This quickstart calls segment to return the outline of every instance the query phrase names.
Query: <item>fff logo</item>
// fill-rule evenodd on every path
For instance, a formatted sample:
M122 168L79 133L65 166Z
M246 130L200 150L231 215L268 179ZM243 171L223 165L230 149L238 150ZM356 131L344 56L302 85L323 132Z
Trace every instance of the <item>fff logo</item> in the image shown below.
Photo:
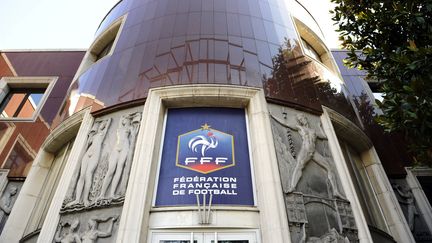
M231 135L212 128L206 123L199 129L188 132L178 136L177 154L176 159L176 166L206 174L230 167L235 165L234 152L234 137Z

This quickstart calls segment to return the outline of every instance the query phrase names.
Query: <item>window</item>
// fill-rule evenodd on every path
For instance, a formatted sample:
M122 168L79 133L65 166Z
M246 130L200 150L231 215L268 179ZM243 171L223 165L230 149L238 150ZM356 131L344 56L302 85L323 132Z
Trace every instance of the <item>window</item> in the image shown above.
M14 145L2 167L4 169L9 169L8 178L25 178L30 170L33 160L35 156L34 152L30 151L24 140L22 137L18 137Z
M12 123L10 122L0 122L0 153L2 153L7 143L12 135L14 131L16 126ZM1 181L0 183L0 188L1 186Z
M432 176L417 176L418 181L421 186L424 193L430 204L432 205Z
M317 51L306 41L302 38L301 38L304 49L305 54L306 54L315 59L321 62L322 62L321 58Z
M35 120L54 85L56 78L48 77L5 77L0 80L0 120Z
M397 190L395 190L396 194L405 217L409 225L414 237L417 242L429 242L432 237L432 168L428 167L418 167L412 168L406 168L407 174L405 179L407 187L401 193Z
M32 117L33 113L37 108L46 89L31 89L20 88L16 89L11 89L8 93L5 98L0 105L0 110L1 114L0 116L5 117L10 117L27 118Z
M88 70L88 68L97 62L105 57L109 56L113 53L123 22L124 24L125 17L121 17L116 21L97 37L92 44L84 57L80 67L77 72L76 77L78 77L83 73Z
M376 198L374 190L372 186L364 164L363 162L361 153L356 150L353 146L347 142L343 140L339 140L349 171L354 184L355 190L360 202L361 207L364 215L369 226L377 228L383 231L386 231L386 226L385 221L381 212L379 204Z
M367 82L370 88L375 99L380 101L381 102L382 102L384 98L383 99L383 94L381 90L381 85L376 81L372 80L368 80Z
M50 166L49 171L37 200L36 205L32 212L32 216L30 217L29 222L26 228L26 235L41 229L44 222L49 209L50 205L58 184L61 177L72 147L74 140L73 138L72 140L68 142L55 154Z
M114 48L116 42L118 38L121 27L124 22L125 18L121 17L116 21L97 37L92 44L89 49L89 52L94 62L95 62L101 59L106 56L111 54Z
M46 218L51 206L56 203L55 194L59 188L59 182L61 181L68 159L75 156L70 156L73 146L76 134L77 134L83 121L84 115L88 114L87 111L81 111L74 114L53 130L52 130L39 150L38 155L32 165L32 171L26 179L26 182L32 187L24 187L21 196L21 206L26 209L20 214L25 220L10 223L15 227L19 228L18 231L14 231L14 235L23 237L18 242L36 242L39 236L40 230L44 224L48 224L53 223L50 217ZM53 222L57 224L58 221Z
M324 43L318 35L304 23L298 19L294 18L295 25L299 34L299 41L301 44L304 54L314 59L334 73L338 73L336 66L330 52Z
M2 141L2 139L6 137L7 132L9 129L9 127L7 123L0 123L0 141Z
M98 55L97 53L96 60L96 61L99 60L110 53L111 50L114 43L114 39L112 40L107 44L106 45Z
M251 231L250 232L244 231L233 231L203 232L180 232L152 232L151 243L191 243L193 239L194 243L250 243L256 243L257 241L256 233Z

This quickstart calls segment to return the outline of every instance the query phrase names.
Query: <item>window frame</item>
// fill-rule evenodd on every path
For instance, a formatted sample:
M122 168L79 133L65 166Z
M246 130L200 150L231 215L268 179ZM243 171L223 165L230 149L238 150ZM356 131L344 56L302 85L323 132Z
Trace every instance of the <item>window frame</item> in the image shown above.
M339 138L345 139L349 143L354 146L355 150L361 151L361 157L376 194L375 195L382 210L381 213L384 217L388 229L386 232L398 242L415 242L404 217L389 180L386 174L376 151L371 141L363 131L348 119L328 107L322 106L324 112L321 118L322 124L328 138L330 149L335 160L336 167L340 173L349 174L346 162L339 142ZM350 199L357 225L360 239L364 239L373 242L370 227L366 224L366 220L360 207L360 203L354 188L353 182L348 177L341 177L345 191L346 195ZM347 187L351 188L349 190L345 189ZM357 217L362 220L357 221Z
M40 231L45 220L56 190L59 184L60 178L62 175L66 164L69 158L71 150L74 144L75 136L74 136L68 141L62 141L62 145L60 147L56 152L52 153L52 160L49 161L50 165L42 187L39 193L30 217L27 223L25 231L25 235Z
M321 56L317 50L307 41L302 37L300 38L303 46L303 50L305 54L314 59L322 63L323 63Z
M359 199L360 205L369 227L371 226L387 233L389 232L386 220L377 197L377 192L372 183L365 164L365 159L363 153L368 153L368 151L362 151L355 147L355 145L346 140L338 134L337 135L339 139L339 144L344 155L345 162L349 170L353 182L354 188Z
M38 220L38 216L32 213L37 207L38 201L41 201L41 196L46 187L50 172L53 168L53 164L55 155L65 145L75 138L71 151L64 167L64 171L73 172L73 166L78 161L70 162L71 157L70 154L75 154L81 150L81 147L85 146L87 135L93 123L93 119L90 114L90 109L88 108L75 113L58 126L50 133L41 146L33 162L32 167L27 176L25 185L22 188L16 202L19 207L13 208L10 214L8 222L8 228L1 233L0 240L7 239L12 242L24 241L28 239L31 239L40 233L36 230L29 233L32 229L37 229ZM68 189L64 182L64 176L63 174L57 185L52 189L54 193L53 200L47 203L50 209L47 212L45 219L44 224L48 223L58 224L58 220L52 220L54 216L50 212L57 199L65 196L56 196L57 190ZM56 215L58 215L58 211L55 211ZM25 208L28 210L19 210ZM61 205L57 205L59 209Z
M16 89L45 89L45 90L39 103L31 117L26 118L20 117L0 117L0 121L20 121L35 122L39 115L41 110L49 96L58 78L57 76L49 77L27 77L23 76L21 77L4 77L0 79L0 104L2 104L4 100L8 98L10 91Z
M25 177L9 176L11 169L9 168L5 168L6 164L8 160L12 154L12 151L18 146L20 146L22 150L26 152L28 157L32 158L32 160L28 163L32 164L37 154L33 149L27 142L21 134L19 134L16 138L8 152L7 156L6 156L4 161L1 161L1 169L5 169L9 170L8 175L9 180L21 180L21 178L25 178L27 175Z
M14 131L16 127L15 124L14 124L10 122L2 122L6 127L5 131L4 132L3 136L0 136L0 153L2 153L8 142Z
M293 22L298 34L298 41L304 55L315 61L333 73L339 75L339 71L330 50L328 48L325 44L323 40L315 32L299 19L293 16ZM317 53L320 59L316 59L316 58L308 54L306 50L305 42Z
M417 178L419 176L432 176L432 168L426 167L405 167L407 174L406 179L407 183L413 194L416 203L420 211L420 214L424 215L424 219L427 226L430 231L432 231L432 206L424 192L420 183Z
M95 64L100 62L113 54L119 39L120 33L122 32L127 15L123 15L116 20L111 23L104 31L97 36L91 45L88 49L77 71L73 80L76 80L92 66ZM109 50L104 56L100 56L104 51L108 45L112 45Z
M193 217L175 217L175 222L170 217L169 226L166 225L168 215L180 214L184 211L196 211L197 207L154 208L146 204L133 205L128 202L141 201L152 202L155 178L160 154L164 115L166 108L177 107L203 106L232 107L245 108L247 112L248 130L250 142L249 147L251 154L251 162L255 185L254 190L256 197L255 201L259 209L259 213L256 207L218 207L224 216L224 211L228 213L223 219L229 221L230 225L225 224L223 228L241 228L245 225L232 220L240 215L246 219L253 219L245 228L259 228L260 222L270 222L274 223L264 230L264 234L259 238L264 242L289 242L289 232L285 231L288 227L288 222L286 214L279 214L285 210L280 184L275 151L272 146L261 146L265 144L272 144L271 126L267 116L268 112L263 89L230 85L199 84L201 85L183 85L154 88L150 90L144 106L143 117L141 124L141 130L138 137L132 170L136 173L131 173L127 193L130 197L126 199L121 218L120 226L123 230L118 232L117 241L128 241L132 239L144 241L149 239L150 231L167 227L191 225L197 223ZM268 190L260 190L264 183L268 186ZM143 185L149 185L149 187L135 186L136 184ZM256 161L266 161L269 163L256 163ZM267 180L270 174L274 180ZM150 218L144 218L143 215L150 215ZM144 212L138 216L136 211ZM277 214L281 217L271 217ZM214 223L214 227L220 227ZM145 146L139 145L145 143Z
M247 241L250 243L257 243L261 242L258 229L215 229L207 228L203 229L197 228L185 229L187 230L179 229L172 230L168 229L158 229L150 230L149 234L149 238L147 242L156 243L167 241L184 241L198 243L212 243L222 241Z
M95 58L96 62L101 59L105 57L106 56L111 55L114 47L114 43L116 38L113 39L108 41L108 43L104 45L104 47L96 54L94 55L96 56Z

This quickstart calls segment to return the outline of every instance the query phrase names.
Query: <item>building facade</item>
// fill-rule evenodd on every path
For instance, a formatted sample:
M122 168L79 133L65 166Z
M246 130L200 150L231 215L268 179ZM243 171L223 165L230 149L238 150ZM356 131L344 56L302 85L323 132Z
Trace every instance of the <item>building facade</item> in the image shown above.
M379 110L374 107L372 91L361 78L361 88L353 77L362 77L340 66L341 51L332 53L324 43L324 37L308 1L252 0L124 0L118 2L101 22L92 45L86 52L73 51L3 52L0 60L1 110L0 158L3 164L1 210L2 229L0 242L153 242L163 243L212 242L406 242L427 241L432 231L431 208L426 195L431 171L426 168L410 168L409 159L397 137L383 137L371 120Z

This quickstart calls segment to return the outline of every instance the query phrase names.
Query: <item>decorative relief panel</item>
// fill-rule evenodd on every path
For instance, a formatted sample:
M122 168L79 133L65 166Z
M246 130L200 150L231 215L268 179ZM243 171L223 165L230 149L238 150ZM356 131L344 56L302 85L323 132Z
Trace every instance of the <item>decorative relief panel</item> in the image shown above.
M133 157L142 113L137 111L143 107L137 107L126 111L122 111L96 118L92 128L88 135L87 145L81 155L80 163L77 167L71 182L60 212L61 216L54 242L111 242L116 236L119 219L124 201Z
M351 207L343 192L329 148L327 139L321 125L319 118L302 112L272 104L269 107L279 169L292 240L294 242L358 242L357 231Z
M14 204L19 193L21 186L22 188L23 182L21 181L9 181L5 187L3 188L4 190L0 192L1 197L0 198L0 235L12 210ZM0 173L4 173L6 171L6 176L9 170L2 170Z
M406 183L405 179L392 179L391 183L393 190L400 205L406 220L413 235L417 243L418 242L432 242L432 232L430 232L418 204L410 187Z
M118 229L119 215L121 212L121 208L117 207L118 208L105 208L99 209L97 213L93 213L70 215L62 215L62 216L55 234L53 242L86 242L90 243L97 242L113 242L113 241Z

